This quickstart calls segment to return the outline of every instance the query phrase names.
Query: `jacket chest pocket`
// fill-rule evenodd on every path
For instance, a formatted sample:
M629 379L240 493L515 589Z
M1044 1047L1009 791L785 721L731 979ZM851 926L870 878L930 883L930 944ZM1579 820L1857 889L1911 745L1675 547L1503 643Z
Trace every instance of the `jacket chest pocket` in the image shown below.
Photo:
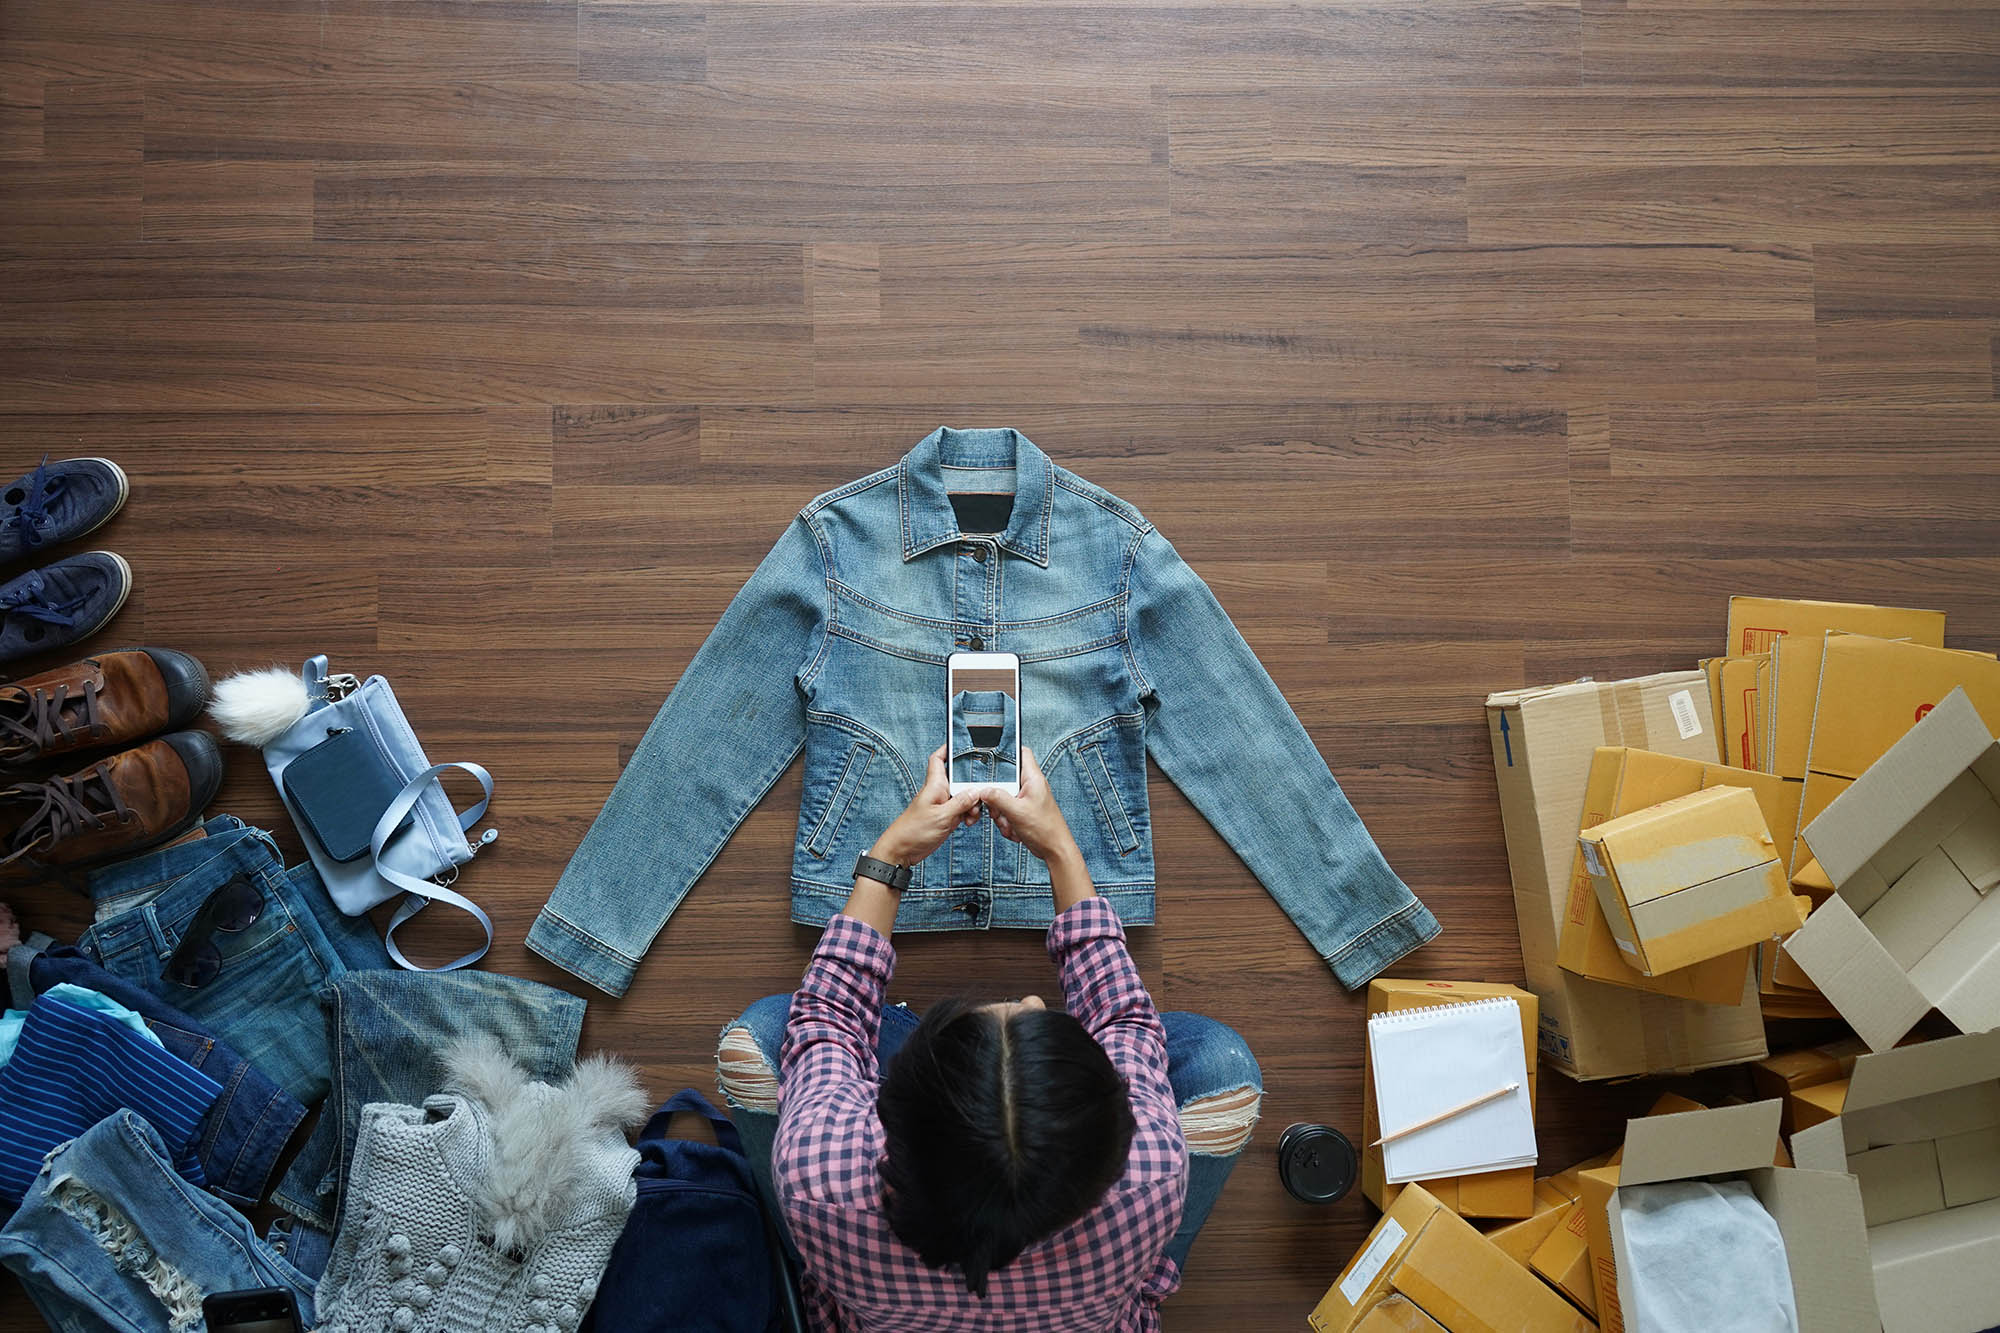
M1076 752L1077 763L1082 770L1108 838L1121 856L1131 852L1141 844L1099 744L1092 743L1080 747Z
M845 820L849 809L866 776L875 754L874 746L858 741L849 748L818 821L807 842L807 851L813 858L823 858L830 852Z

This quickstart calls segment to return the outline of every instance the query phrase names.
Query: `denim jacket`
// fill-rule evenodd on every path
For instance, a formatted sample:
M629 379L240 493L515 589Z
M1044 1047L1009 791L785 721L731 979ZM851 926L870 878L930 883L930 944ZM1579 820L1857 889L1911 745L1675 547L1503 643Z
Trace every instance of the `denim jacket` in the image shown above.
M821 925L844 906L856 862L920 786L928 753L947 740L946 660L953 651L1006 651L1019 655L1021 740L1034 750L1098 889L1128 924L1152 923L1155 874L1146 775L1149 754L1243 859L1345 985L1354 988L1439 932L1435 919L1389 867L1298 719L1206 585L1134 507L1056 465L1018 431L940 429L895 465L812 500L762 561L672 690L531 930L527 946L612 995L622 994L652 939L740 822L803 748L803 791L791 880L793 921ZM979 820L918 865L897 916L901 930L1047 928L1053 911L1047 864ZM1004 532L961 533L949 492L1010 491L1014 499Z

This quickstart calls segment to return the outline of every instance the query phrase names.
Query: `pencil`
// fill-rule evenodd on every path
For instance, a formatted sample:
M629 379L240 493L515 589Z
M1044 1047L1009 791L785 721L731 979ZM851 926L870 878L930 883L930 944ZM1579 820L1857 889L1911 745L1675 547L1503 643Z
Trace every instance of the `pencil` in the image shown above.
M1511 1083L1407 1126L1386 1134L1374 1141L1371 1147L1378 1147L1446 1120L1517 1091L1520 1085L1516 1083Z

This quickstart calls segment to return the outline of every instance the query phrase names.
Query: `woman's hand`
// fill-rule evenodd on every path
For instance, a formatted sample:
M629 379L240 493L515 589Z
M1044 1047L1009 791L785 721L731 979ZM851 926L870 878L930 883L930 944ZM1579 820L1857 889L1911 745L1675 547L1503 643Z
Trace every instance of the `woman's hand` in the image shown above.
M1077 901L1095 894L1080 851L1031 748L1020 746L1020 793L1014 796L999 788L982 789L981 796L1002 835L1027 847L1049 866L1056 909L1059 913Z
M868 855L899 865L913 865L937 850L955 827L978 822L980 801L988 789L972 789L951 796L945 749L942 745L928 757L926 780L907 807L878 838Z

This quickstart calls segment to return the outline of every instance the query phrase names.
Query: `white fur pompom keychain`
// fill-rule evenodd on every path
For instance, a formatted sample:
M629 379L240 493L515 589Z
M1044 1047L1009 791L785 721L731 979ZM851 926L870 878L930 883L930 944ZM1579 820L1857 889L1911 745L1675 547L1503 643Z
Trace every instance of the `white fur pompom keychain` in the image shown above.
M305 684L297 674L280 666L232 674L215 682L209 713L229 740L261 748L288 732L308 711L308 698Z

